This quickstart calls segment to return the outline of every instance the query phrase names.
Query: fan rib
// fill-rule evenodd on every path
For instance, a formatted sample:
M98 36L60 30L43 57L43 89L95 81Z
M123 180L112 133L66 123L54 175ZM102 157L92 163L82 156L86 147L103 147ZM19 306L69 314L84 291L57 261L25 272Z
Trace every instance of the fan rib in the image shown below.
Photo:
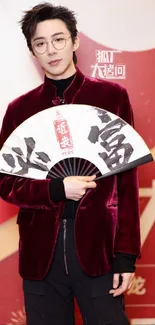
M64 174L64 176L68 176L67 173L63 167L62 166L60 161L58 164L58 165L61 169Z
M79 160L77 170L77 175L81 175L79 172L80 169L81 159L80 157Z
M63 160L63 164L64 164L67 172L67 176L70 176L69 169L68 168L65 160Z
M52 171L51 171L47 174L50 176L52 176L52 173L56 178L61 177L59 175Z
M89 175L88 171L91 167L92 164L90 162L89 164L85 170L83 174L85 177L86 174Z
M64 176L60 171L59 168L58 170L56 166L54 166L53 169L54 172L54 168L55 169L59 176L65 177Z
M96 175L101 172L99 171L95 172L95 170L97 170L96 166L93 166L91 170L90 170L88 175L91 175L89 176L96 174L94 175ZM93 173L94 173L95 174L93 174Z
M84 171L86 164L87 166L87 161L86 159L82 167L81 171L81 175L83 175L83 171Z
M73 175L73 171L71 163L69 158L68 161L68 162L70 170L70 175Z
M74 175L76 175L76 158L74 156L73 161L73 167Z

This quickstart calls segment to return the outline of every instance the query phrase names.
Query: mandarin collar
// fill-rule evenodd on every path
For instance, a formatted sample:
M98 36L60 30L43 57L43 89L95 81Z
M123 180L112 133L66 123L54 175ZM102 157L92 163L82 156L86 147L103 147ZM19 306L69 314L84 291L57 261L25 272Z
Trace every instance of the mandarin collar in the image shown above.
M76 68L76 71L75 76L68 88L65 90L63 94L64 98L66 104L69 104L73 102L75 96L82 86L85 80L85 77L79 69L80 68ZM49 79L45 76L43 85L42 86L42 92L56 100L57 98L57 92L56 88Z

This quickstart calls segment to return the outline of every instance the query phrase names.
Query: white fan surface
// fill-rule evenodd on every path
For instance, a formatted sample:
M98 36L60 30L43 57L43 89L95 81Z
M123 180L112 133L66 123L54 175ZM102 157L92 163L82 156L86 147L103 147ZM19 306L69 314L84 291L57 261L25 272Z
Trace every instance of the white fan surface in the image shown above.
M44 179L48 177L63 177L71 175L89 175L97 173L100 176L113 174L125 169L129 169L135 163L140 164L140 158L143 163L150 161L151 157L150 151L141 137L133 128L117 116L105 110L86 105L71 104L52 107L44 110L32 116L16 128L6 141L0 152L0 172L36 179Z

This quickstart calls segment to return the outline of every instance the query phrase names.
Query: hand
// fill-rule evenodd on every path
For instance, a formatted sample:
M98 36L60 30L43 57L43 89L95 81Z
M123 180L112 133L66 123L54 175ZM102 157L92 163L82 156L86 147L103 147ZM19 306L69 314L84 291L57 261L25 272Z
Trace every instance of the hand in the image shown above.
M96 175L92 175L94 176L71 176L64 178L63 182L64 184L66 198L69 199L76 201L80 200L85 194L87 189L92 189L96 187L96 183L94 181L96 177Z
M120 274L114 274L113 279L113 289L108 292L111 294L113 294L113 297L119 296L120 295L126 291L127 290L131 288L134 276L135 276L135 273L124 273ZM120 286L119 287L120 275L122 278L122 282Z

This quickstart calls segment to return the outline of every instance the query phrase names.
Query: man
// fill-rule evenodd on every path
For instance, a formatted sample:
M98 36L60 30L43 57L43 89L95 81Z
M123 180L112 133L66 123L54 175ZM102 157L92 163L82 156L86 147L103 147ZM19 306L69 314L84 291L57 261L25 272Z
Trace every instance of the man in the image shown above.
M27 325L74 325L74 296L78 303L85 325L99 325L103 324L120 325L130 324L124 311L123 294L131 285L134 275L136 258L140 256L140 241L137 173L134 169L95 182L95 175L82 177L76 176L67 177L60 179L32 180L11 175L1 175L0 188L0 196L6 201L18 205L20 209L17 220L20 235L19 252L19 271L23 281L23 286L27 320ZM26 119L36 113L49 107L61 104L87 104L106 109L118 115L129 123L133 124L132 111L126 90L121 86L108 82L86 77L81 72L76 66L77 59L75 52L79 46L79 41L74 13L65 7L44 3L36 6L25 13L21 21L22 31L25 35L28 47L39 63L45 73L45 79L43 84L18 98L9 104L3 122L1 133L1 146L14 129Z

